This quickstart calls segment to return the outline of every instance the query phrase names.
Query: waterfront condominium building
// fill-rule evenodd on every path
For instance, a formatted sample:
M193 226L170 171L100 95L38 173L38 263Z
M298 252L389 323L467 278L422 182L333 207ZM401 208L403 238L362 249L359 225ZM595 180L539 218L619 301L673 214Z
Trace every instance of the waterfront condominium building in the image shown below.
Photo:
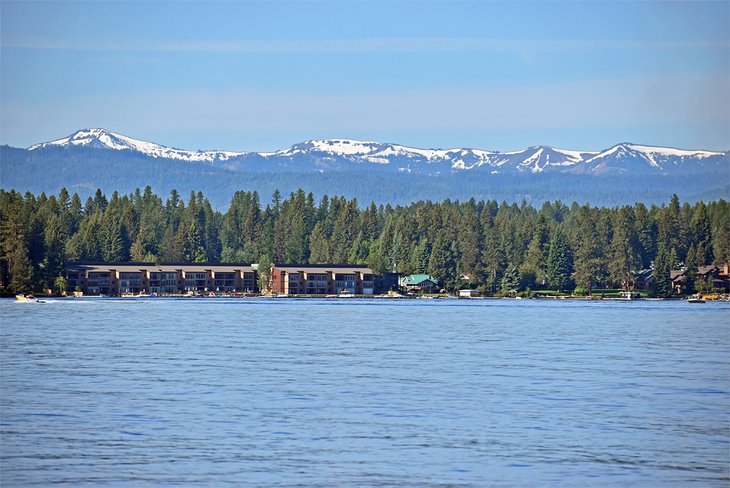
M275 294L296 295L320 295L337 294L372 295L374 291L374 280L373 271L365 265L340 265L318 264L309 265L289 264L277 264L272 267L270 291Z
M67 292L81 291L86 295L115 295L149 293L163 295L193 293L229 293L233 292L244 293L258 293L257 275L255 267L250 264L217 264L165 263L159 264L139 262L134 263L70 263L66 266Z

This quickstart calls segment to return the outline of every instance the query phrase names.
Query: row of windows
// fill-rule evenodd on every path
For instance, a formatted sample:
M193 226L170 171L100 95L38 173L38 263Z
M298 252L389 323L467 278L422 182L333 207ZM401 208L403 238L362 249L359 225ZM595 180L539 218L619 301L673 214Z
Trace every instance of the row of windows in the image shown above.
M87 286L92 287L105 286L109 286L109 284L110 284L108 280L89 280L87 284Z
M177 273L173 272L151 272L150 275L150 279L161 280L159 279L166 280L176 280L177 278Z
M162 286L173 286L177 285L178 281L175 279L167 279L163 280L150 280L150 286L160 286L162 283Z
M186 280L189 279L194 279L203 280L207 278L207 274L205 273L194 273L186 272L185 275Z
M153 293L166 293L172 294L178 292L177 288L175 286L169 287L171 286L150 286L150 292Z
M307 274L307 280L310 281L327 281L328 279L328 275L326 274Z

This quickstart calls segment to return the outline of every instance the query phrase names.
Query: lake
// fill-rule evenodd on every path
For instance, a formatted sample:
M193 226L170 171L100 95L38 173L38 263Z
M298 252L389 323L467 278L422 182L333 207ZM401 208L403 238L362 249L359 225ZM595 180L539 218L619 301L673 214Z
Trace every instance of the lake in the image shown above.
M729 486L730 470L730 304L649 301L269 299L56 299L44 304L23 304L1 299L0 394L0 484L5 487L62 484L77 486L498 486Z

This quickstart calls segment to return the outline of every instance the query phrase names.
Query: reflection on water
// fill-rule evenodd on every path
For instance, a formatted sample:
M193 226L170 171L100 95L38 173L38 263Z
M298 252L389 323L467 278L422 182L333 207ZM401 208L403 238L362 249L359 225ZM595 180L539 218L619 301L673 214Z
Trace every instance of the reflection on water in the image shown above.
M704 486L728 486L730 450L730 307L726 304L690 305L678 302L564 302L493 300L386 301L382 300L68 300L33 305L1 301L0 479L3 486L47 485L135 485L356 486L683 486L695 481Z

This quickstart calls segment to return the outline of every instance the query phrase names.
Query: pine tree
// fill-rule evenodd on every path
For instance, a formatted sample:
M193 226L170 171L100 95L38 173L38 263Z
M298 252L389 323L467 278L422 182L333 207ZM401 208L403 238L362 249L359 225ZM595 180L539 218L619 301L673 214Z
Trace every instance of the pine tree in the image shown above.
M13 293L26 293L33 290L33 284L34 280L32 264L28 256L27 248L23 241L18 241L17 245L11 253L9 257L10 288Z
M419 243L413 249L411 257L411 265L413 273L420 274L425 274L428 270L431 250L425 237L420 239Z
M255 190L251 195L247 211L244 216L242 228L243 236L243 246L245 251L246 261L253 260L262 253L259 245L261 230L261 211L258 193Z
M270 290L271 286L271 268L273 264L269 255L265 254L258 258L258 270L257 268L259 290L263 292Z
M610 277L614 282L619 283L624 290L628 290L632 286L634 273L641 264L641 259L639 249L638 237L635 231L633 213L630 207L623 207L614 215L613 237L609 249L609 259L608 268Z
M484 245L481 255L481 263L482 275L480 280L493 292L496 292L501 280L506 264L506 259L499 241L501 241L498 229L495 227L493 219L488 212L483 212L481 218L482 228L484 235L482 240Z
M377 209L374 202L371 202L370 207L365 210L362 215L362 228L365 240L371 241L377 238L378 236Z
M635 216L635 226L641 262L641 268L644 269L650 268L651 264L657 252L656 245L657 228L654 220L649 213L645 205L638 203L635 208L634 214Z
M660 242L653 265L652 279L653 281L653 289L656 296L663 297L667 297L671 295L670 276L670 272L671 268L668 255L664 244Z
M458 241L460 253L460 270L473 281L481 274L481 264L482 234L479 221L473 206L465 206L463 210L463 214L458 224Z
M694 245L691 245L688 251L686 260L685 261L685 269L683 287L683 292L686 294L694 293L695 289L695 284L698 268L697 254Z
M364 238L363 232L360 232L355 240L352 245L348 258L348 263L357 264L366 264L368 259L369 248L369 244Z
M547 221L544 215L540 214L535 225L533 236L528 247L523 268L523 273L533 277L532 281L536 283L544 286L547 282L546 264L548 255L550 240L549 231L547 225Z
M577 285L587 289L590 296L593 287L604 280L607 275L607 266L603 243L609 242L606 238L607 231L602 233L598 227L600 216L587 206L583 206L577 212L577 222L572 242L574 273L573 277Z
M506 293L510 293L519 291L521 287L521 275L519 269L514 265L509 265L506 270L504 275L501 281L501 291Z
M428 273L438 279L442 286L451 291L455 290L458 276L456 266L457 264L453 246L445 231L442 230L437 236L432 248L428 268Z
M572 254L568 245L567 240L562 230L559 226L553 234L550 244L547 263L547 276L550 286L560 292L571 289L572 283L571 276L573 271L572 266Z
M191 220L180 227L181 232L182 254L183 261L188 262L205 262L205 251L202 245L199 227L197 220Z
M272 199L272 209L276 217L277 216L278 216L281 209L281 192L277 189L273 192Z
M310 238L309 247L309 255L310 262L314 264L319 263L329 263L332 261L330 252L329 241L329 237L325 232L325 227L322 222L318 222L314 227Z
M694 258L700 266L713 262L712 247L711 243L713 239L711 225L706 205L702 202L698 202L692 215L691 228L691 241L695 246L695 250L698 254Z
M159 246L159 255L162 262L179 262L182 260L181 243L177 240L177 235L172 226L168 226L163 234L162 241ZM139 252L138 256L143 257L144 255L144 250L142 249L137 252Z

